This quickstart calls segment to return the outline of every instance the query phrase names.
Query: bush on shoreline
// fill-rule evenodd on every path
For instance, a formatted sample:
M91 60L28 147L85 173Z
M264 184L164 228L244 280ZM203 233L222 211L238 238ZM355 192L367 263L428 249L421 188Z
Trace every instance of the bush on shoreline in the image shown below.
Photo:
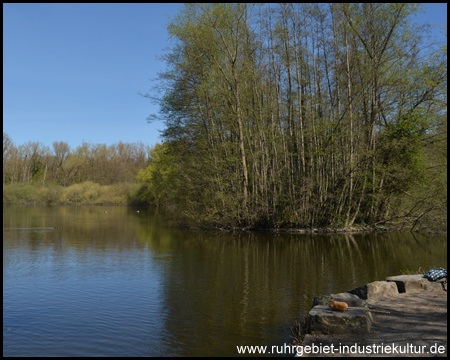
M130 183L121 183L110 185L102 185L89 181L65 187L56 185L43 186L22 184L3 185L3 204L34 204L39 203L52 204L103 205L101 204L116 205L134 205L146 203L139 197L141 185Z

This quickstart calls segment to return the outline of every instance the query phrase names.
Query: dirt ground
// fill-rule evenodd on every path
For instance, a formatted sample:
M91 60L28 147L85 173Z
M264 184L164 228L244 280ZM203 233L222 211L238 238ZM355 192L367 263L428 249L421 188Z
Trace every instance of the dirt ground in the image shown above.
M369 300L370 308L387 311L391 314L372 313L373 323L369 334L362 336L352 336L346 335L338 336L334 335L318 336L307 335L302 343L304 353L306 349L313 350L312 345L316 346L315 350L318 351L320 346L322 350L319 354L303 354L302 356L392 356L447 356L447 291L418 291L377 299ZM349 346L350 352L358 347L365 353L340 353L343 345ZM331 355L331 349L324 347L334 345L335 352ZM324 354L325 350L330 353Z

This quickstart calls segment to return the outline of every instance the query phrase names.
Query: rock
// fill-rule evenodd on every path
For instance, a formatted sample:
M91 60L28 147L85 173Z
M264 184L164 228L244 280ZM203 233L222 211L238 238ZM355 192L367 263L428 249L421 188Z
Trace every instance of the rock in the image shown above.
M345 302L351 307L367 307L367 301L364 300L358 297L357 295L347 292L345 293L331 294L320 296L314 298L312 306L323 305L328 305L330 301L334 301Z
M387 276L386 281L391 282L395 282L397 286L399 293L403 293L421 289L421 285L420 283L424 280L428 282L428 280L424 278L423 279L423 275L401 275L399 276L394 276L388 277Z
M328 306L328 303L333 300L334 300L333 296L335 296L332 294L329 294L325 295L314 297L312 304L313 309L314 307L319 305Z
M367 301L360 298L356 295L348 292L344 292L346 293L341 293L335 294L333 300L337 301L346 302L349 306L350 307L368 307Z
M375 299L368 302L371 307L388 311L390 314L373 314L373 320L368 334L307 334L297 349L297 357L360 357L399 356L430 357L445 357L447 353L447 293L443 291L418 291L399 294L388 299L384 298ZM424 346L425 352L413 353L404 355L400 354L359 353L338 351L326 353L320 349L333 346L335 350L341 346L352 347L355 343L359 346L372 347L373 345L402 347L411 349L411 345L415 347L416 351L419 346ZM445 353L430 353L430 347L445 349ZM311 352L312 346L316 346L316 352Z
M309 326L311 333L316 334L364 334L369 333L372 320L371 314L361 310L354 310L350 309L347 311L332 311L328 306L322 305L316 305L309 313Z
M441 284L443 290L446 291L447 291L447 279L443 279L445 280L441 280L437 281Z
M431 281L419 274L420 275L407 275L393 276L386 278L386 281L396 283L399 293L424 290L429 291L442 291L443 289L442 284L438 281L435 282Z
M446 348L447 340L447 295L446 290L447 278L432 283L420 275L410 276L403 275L390 277L383 281L376 281L359 287L346 293L330 294L314 298L313 307L309 313L308 320L309 334L304 338L301 346L310 346L320 344L332 345L336 347L342 344L352 346L356 343L364 345L383 344L387 339L396 345L409 346L413 343L428 347L437 344ZM327 304L332 300L343 301L350 305L348 311L332 311ZM370 304L371 312L360 309L352 309L352 307L361 307L368 308ZM361 354L340 354L339 356L361 356ZM406 293L398 293L404 289ZM428 353L430 357L437 355ZM324 356L321 352L318 356ZM312 354L305 356L317 356ZM335 353L328 356L336 356Z
M369 283L349 291L350 294L355 294L360 298L366 300L382 297L388 296L395 295L399 293L397 287L397 286L394 282L380 281L374 281L376 282Z

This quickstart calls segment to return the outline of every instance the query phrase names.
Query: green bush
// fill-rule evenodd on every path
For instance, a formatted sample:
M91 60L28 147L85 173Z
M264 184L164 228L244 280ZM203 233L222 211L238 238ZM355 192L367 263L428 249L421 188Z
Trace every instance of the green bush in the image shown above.
M34 203L39 201L39 188L31 185L15 184L11 185L3 185L3 203L17 203L21 204L28 203Z
M52 185L47 188L43 188L48 190L47 191L44 197L44 202L48 204L62 203L61 202L63 192L63 188L62 187L57 185L55 186Z
M143 185L137 184L129 184L129 186L126 193L126 199L128 204L136 205L140 204L144 204L146 203L145 199L140 198L139 196L142 186Z
M117 205L136 204L141 202L136 200L141 185L137 184L122 183L111 185L100 185L90 181L65 187L57 185L39 186L17 184L9 185L3 185L3 203L16 203L20 204L33 203L60 204L110 204Z
M98 198L96 203L101 204L113 204L117 205L122 204L127 204L127 196L126 196L128 184L122 183L121 184L117 184L105 186L102 186L101 196Z
M65 189L64 190L62 197L62 202L66 203L77 204L81 204L83 199L82 186L81 184L76 184L70 186Z

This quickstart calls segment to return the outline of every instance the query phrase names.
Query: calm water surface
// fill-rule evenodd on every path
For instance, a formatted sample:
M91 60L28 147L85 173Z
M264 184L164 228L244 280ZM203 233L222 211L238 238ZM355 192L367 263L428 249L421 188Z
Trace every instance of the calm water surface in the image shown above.
M302 235L259 233L223 233L181 230L170 226L157 210L121 207L29 206L3 206L3 327L11 330L3 330L3 356L238 356L236 345L281 345L290 342L290 327L301 311L308 312L314 296L346 291L366 283L401 273L405 269L447 267L447 236L426 236L408 233L335 235Z

